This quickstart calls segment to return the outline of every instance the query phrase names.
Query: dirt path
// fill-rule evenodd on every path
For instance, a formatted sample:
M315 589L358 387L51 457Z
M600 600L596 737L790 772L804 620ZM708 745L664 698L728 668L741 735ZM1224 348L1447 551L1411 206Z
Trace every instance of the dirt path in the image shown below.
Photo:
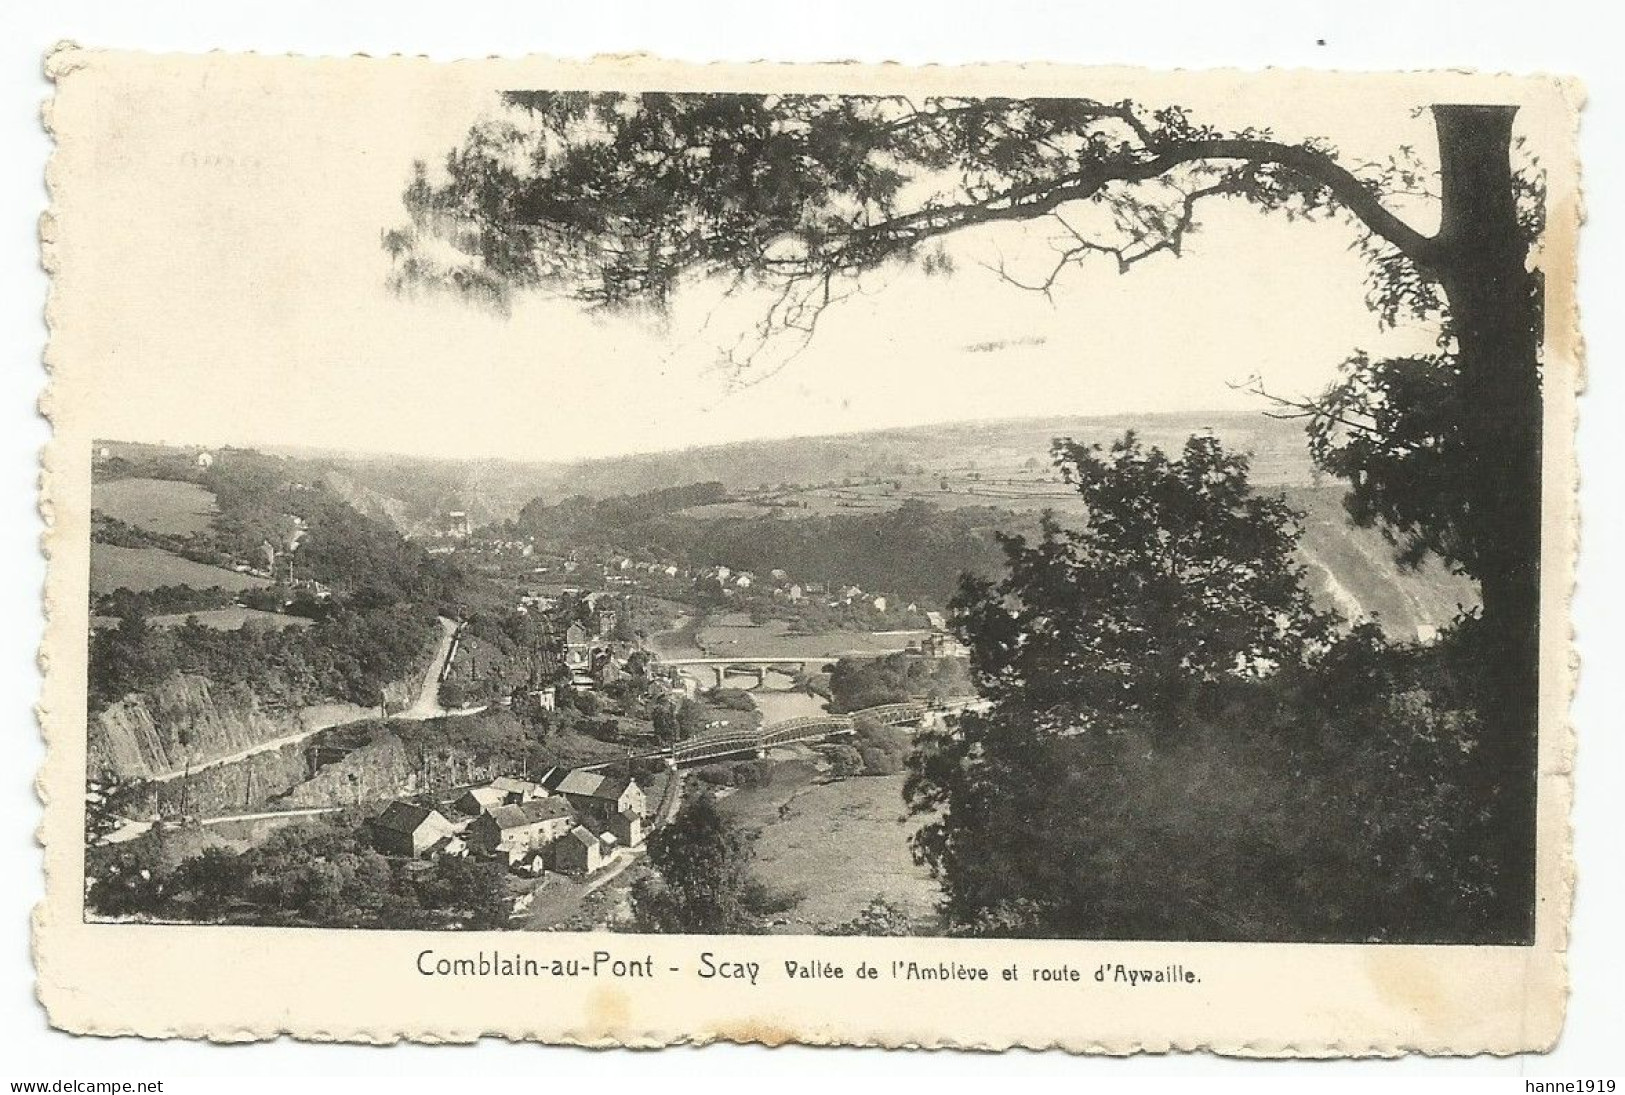
M439 617L438 622L442 630L442 635L434 656L425 672L417 696L412 705L393 717L412 720L422 720L444 716L448 712L438 703L438 691L442 673L450 655L458 628L457 622L445 617Z

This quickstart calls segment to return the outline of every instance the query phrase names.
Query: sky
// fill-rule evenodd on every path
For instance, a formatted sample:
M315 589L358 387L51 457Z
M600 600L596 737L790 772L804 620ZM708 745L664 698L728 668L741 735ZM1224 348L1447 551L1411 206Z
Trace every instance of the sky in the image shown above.
M399 198L415 159L440 160L476 119L498 109L495 88L465 73L387 63L371 74L329 66L271 62L234 71L201 63L195 79L178 80L139 68L117 80L95 76L60 99L58 110L82 113L93 136L63 148L56 169L60 252L53 356L92 367L85 400L96 437L180 443L299 446L425 455L560 460L770 437L843 432L980 418L1263 408L1262 400L1232 387L1256 373L1272 391L1291 396L1319 393L1353 350L1427 350L1434 335L1424 327L1382 332L1364 303L1365 266L1344 223L1290 223L1235 202L1207 207L1182 257L1160 256L1122 275L1103 258L1066 272L1049 299L1007 285L984 266L1003 257L1027 277L1043 275L1047 228L1019 225L952 238L955 274L886 273L868 279L865 296L834 307L805 351L772 375L719 369L716 357L755 313L749 298L706 322L711 298L705 286L679 297L671 316L596 316L565 300L528 296L503 317L440 295L391 293L380 233L404 221ZM1430 151L1430 125L1399 97L1358 112L1317 84L1299 94L1183 92L1206 116L1224 124L1274 124L1284 137L1324 134L1352 155L1376 158L1402 142Z

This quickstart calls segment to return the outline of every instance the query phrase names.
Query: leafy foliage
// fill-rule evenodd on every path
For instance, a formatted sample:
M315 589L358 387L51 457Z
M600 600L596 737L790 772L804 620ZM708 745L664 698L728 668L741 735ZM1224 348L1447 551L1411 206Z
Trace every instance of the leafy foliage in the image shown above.
M458 599L462 578L450 563L428 555L387 526L362 515L323 487L295 486L277 462L238 449L204 473L220 508L213 531L183 546L210 561L230 560L250 540L258 551L262 526L272 515L282 525L296 517L305 524L296 558L299 575L329 588L332 597L320 603L303 594L304 612L317 620L311 628L280 629L249 625L237 630L217 630L193 624L161 629L147 625L147 613L213 607L215 592L162 589L138 595L122 589L102 598L101 609L119 614L120 626L95 633L90 642L89 700L91 713L131 693L150 691L177 674L197 674L226 687L240 687L271 704L296 705L332 698L377 705L383 687L410 674L436 636L435 617ZM266 608L281 608L294 594L279 586Z
M1142 444L1131 431L1107 450L1059 441L1056 462L1089 505L1089 522L1080 530L1064 529L1047 516L1036 543L1016 535L1003 539L1010 572L1000 584L967 579L954 603L959 625L973 639L972 672L978 691L996 703L1022 704L1058 731L1125 719L1152 726L1194 686L1295 661L1326 635L1329 620L1313 609L1293 553L1298 534L1294 514L1282 500L1253 494L1247 480L1247 458L1224 451L1213 437L1192 436L1177 460Z
M828 708L835 714L914 699L941 700L968 695L971 691L967 662L961 658L928 658L902 653L872 658L844 657L837 661L829 677L832 700Z
M216 846L171 865L149 851L118 851L97 865L87 900L90 909L103 916L144 916L238 923L410 929L457 927L476 930L505 927L512 905L502 867L453 856L441 856L423 873L415 876L370 847L363 818L357 813L345 813L333 820L313 818L277 831L261 845L239 854Z
M1464 396L1458 363L1452 355L1432 355L1374 361L1361 352L1344 363L1341 379L1324 394L1308 424L1311 453L1319 467L1353 484L1344 501L1351 516L1362 527L1376 526L1399 547L1400 562L1415 567L1431 553L1471 574L1477 569L1483 541L1472 534L1463 502L1472 495L1470 480L1478 474L1464 447L1473 408Z
M717 808L710 794L701 794L686 803L671 823L652 834L648 840L649 860L659 874L658 879L642 879L633 890L633 907L642 930L661 933L738 934L755 931L750 874L751 847Z
M1107 454L1061 445L1057 453L1089 503L1089 524L1080 531L1050 527L1037 545L1010 539L1010 576L997 587L967 581L954 618L971 646L979 689L994 702L985 714L967 713L950 729L925 736L911 761L906 793L915 812L930 818L916 837L916 854L939 875L954 929L972 934L1131 938L1435 940L1494 937L1493 897L1506 880L1484 803L1469 780L1479 729L1471 620L1435 647L1388 648L1369 624L1336 639L1305 602L1289 552L1296 534L1286 507L1250 491L1245 463L1197 437L1175 461L1127 437Z
M917 261L929 273L952 265L931 243L948 233L983 224L1051 216L1074 238L1056 267L1099 256L1123 269L1160 252L1178 253L1202 199L1238 195L1262 208L1304 218L1349 208L1371 230L1405 248L1421 239L1379 205L1373 187L1342 166L1325 142L1282 143L1266 130L1221 131L1193 120L1183 108L1073 99L931 98L917 102L900 97L558 92L507 92L507 112L474 128L434 175L421 163L403 196L410 222L384 235L399 288L433 283L500 307L515 289L554 286L601 307L665 302L686 273L770 286L777 294L760 328L734 349L735 360L746 361L776 332L812 333L823 307L853 292L858 273L892 261ZM1104 232L1083 229L1072 217L1092 208Z

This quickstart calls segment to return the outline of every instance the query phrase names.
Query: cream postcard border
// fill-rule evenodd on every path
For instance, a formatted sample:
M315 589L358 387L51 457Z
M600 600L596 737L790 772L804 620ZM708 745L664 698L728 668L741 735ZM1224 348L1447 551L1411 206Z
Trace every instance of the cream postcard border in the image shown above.
M466 1042L487 1036L598 1046L651 1046L718 1041L1001 1049L1016 1046L1114 1054L1205 1049L1228 1054L1297 1056L1502 1053L1550 1048L1560 1033L1567 988L1565 957L1572 892L1569 822L1574 741L1567 714L1576 671L1569 618L1578 523L1573 433L1583 373L1575 297L1575 253L1581 212L1575 142L1581 90L1559 79L1445 73L1159 72L1036 65L914 69L863 65L683 65L644 58L483 60L437 65L421 59L302 59L241 55L167 56L89 51L63 45L46 60L57 92L45 115L58 146L48 170L52 207L40 223L44 262L54 281L48 306L50 387L40 402L55 431L43 457L47 619L40 718L49 750L39 778L47 893L33 920L39 996L54 1026L78 1033L243 1041L288 1035L310 1040ZM72 335L97 306L76 291L75 264L92 260L96 241L74 238L82 181L100 151L85 136L101 95L135 94L155 80L207 78L214 87L290 75L398 82L403 96L444 91L450 100L513 86L683 90L823 91L1035 95L1100 94L1177 98L1185 90L1265 81L1282 96L1304 87L1523 104L1525 123L1540 134L1549 195L1548 233L1538 259L1547 276L1538 937L1531 948L1075 942L408 932L90 924L81 917L90 442L98 433L80 401L98 365L75 354ZM494 952L546 960L606 953L649 960L656 976L646 979L429 978L416 967L425 948L447 958ZM860 963L884 969L894 960L987 966L988 983L858 981ZM1094 971L1117 962L1144 969L1180 964L1201 976L1192 986L1097 984ZM761 965L755 987L698 978L702 953ZM836 961L847 970L843 981L792 982L782 976L785 959ZM1000 970L1013 964L1023 970L1072 966L1084 979L1074 983L1001 982Z

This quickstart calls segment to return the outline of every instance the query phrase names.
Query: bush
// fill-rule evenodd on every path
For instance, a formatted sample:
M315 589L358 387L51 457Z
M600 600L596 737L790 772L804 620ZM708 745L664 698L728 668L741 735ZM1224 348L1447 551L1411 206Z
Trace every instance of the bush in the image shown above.
M860 775L864 769L864 761L858 750L853 745L837 744L825 747L821 751L830 764L832 777L839 779Z

